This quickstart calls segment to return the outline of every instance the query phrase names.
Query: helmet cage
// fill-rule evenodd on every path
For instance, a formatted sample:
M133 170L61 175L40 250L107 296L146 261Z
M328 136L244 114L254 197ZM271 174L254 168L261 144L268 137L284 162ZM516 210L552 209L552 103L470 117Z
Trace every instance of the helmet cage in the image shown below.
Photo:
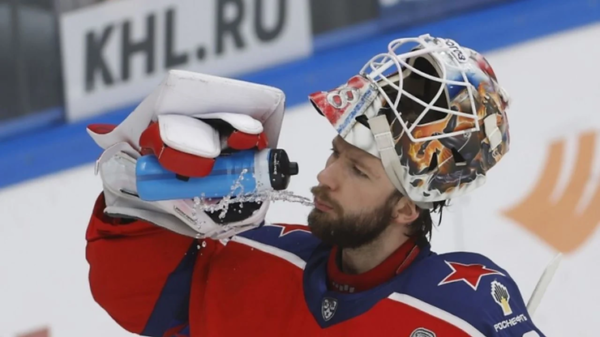
M397 119L407 136L414 142L422 142L479 131L480 127L477 121L477 111L473 97L474 86L470 83L466 72L467 68L468 56L457 43L451 40L444 40L425 35L414 38L402 38L391 41L388 45L388 52L375 55L362 67L360 74L374 82L377 89L386 101L395 114ZM414 135L414 130L431 110L464 117L473 121L472 127L447 133L420 137ZM404 78L402 74L407 71L412 72L432 81L440 84L439 89L432 100L425 102L404 89ZM457 86L466 88L470 99L471 108L469 113L453 110L449 108L433 106L441 96L447 93L447 86ZM414 121L409 121L404 118L403 111L399 111L399 105L404 95L425 108ZM419 57L423 57L429 60L433 65L437 65L439 76L432 76L415 67L413 62ZM410 43L418 43L418 46L407 52L397 54L398 49ZM399 93L393 101L383 88L386 84ZM449 70L453 73L459 73L462 79L458 81L450 79ZM396 76L398 83L394 82L389 74L390 68L401 76ZM442 61L438 55L446 56Z

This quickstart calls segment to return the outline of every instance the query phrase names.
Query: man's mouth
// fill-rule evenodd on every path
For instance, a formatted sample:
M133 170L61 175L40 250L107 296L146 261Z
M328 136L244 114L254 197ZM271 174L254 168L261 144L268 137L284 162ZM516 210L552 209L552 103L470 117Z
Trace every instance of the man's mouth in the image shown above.
M314 198L314 206L319 210L324 212L328 212L333 210L333 207L321 201L317 198Z

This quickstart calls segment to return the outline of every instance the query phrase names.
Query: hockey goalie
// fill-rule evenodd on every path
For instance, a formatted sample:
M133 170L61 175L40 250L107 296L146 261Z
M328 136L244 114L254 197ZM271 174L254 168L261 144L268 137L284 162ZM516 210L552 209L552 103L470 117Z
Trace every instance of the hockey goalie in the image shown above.
M422 337L505 336L543 337L533 322L518 288L508 271L481 254L462 252L436 254L431 246L432 214L445 208L449 202L483 186L490 170L509 152L508 97L486 59L477 52L448 39L426 35L392 40L387 50L373 57L337 88L323 88L309 96L309 101L338 134L330 141L331 153L311 190L315 208L297 224L266 223L264 219L270 203L268 198L226 197L222 191L231 188L225 180L217 185L213 180L225 173L220 165L248 153L249 180L269 184L264 177L288 179L298 170L292 163L273 169L287 158L275 157L285 105L284 93L273 87L183 71L173 71L120 125L89 125L88 133L104 151L96 165L104 187L96 201L86 235L90 285L94 300L125 330L141 335L161 337L266 336L391 336ZM226 200L229 210L206 207Z

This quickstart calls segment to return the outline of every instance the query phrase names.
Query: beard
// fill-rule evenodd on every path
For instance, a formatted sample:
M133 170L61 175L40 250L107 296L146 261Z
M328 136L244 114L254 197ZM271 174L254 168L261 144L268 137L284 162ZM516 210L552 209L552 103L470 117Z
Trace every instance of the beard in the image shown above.
M343 210L341 206L329 197L326 188L318 186L312 188L311 191L315 197L331 206L334 209L328 212L324 212L315 208L311 211L308 217L308 226L313 234L323 242L329 245L352 249L360 247L370 243L379 237L391 224L393 208L399 198L398 194L394 193L388 197L385 203L377 208L369 212L358 213L347 212Z

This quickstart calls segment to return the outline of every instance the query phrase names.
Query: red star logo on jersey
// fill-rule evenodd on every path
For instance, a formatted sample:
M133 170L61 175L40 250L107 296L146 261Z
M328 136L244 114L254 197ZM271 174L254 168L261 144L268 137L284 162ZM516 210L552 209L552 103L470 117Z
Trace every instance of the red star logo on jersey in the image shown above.
M270 224L266 226L280 227L281 228L281 232L279 236L280 237L282 237L293 232L301 231L304 232L311 233L309 228L305 225L301 225L283 224Z
M487 268L481 264L464 264L455 262L451 262L445 261L446 264L451 268L452 272L441 281L438 285L439 286L455 282L463 281L476 291L477 289L482 277L489 275L500 275L505 276L501 272L493 269Z

